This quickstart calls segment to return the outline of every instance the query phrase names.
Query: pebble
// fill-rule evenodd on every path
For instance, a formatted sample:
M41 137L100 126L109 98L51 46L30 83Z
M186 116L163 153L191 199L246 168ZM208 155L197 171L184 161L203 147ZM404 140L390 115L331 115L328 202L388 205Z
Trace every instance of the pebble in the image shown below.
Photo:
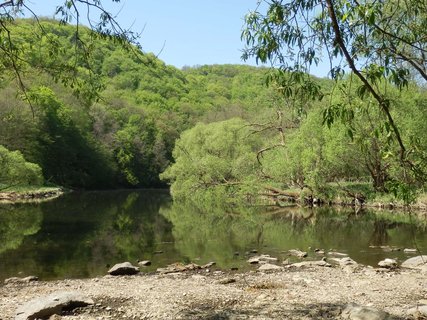
M140 261L139 260L138 265L143 266L150 266L152 264L150 260L142 260L144 261Z
M417 249L407 248L406 247L403 251L405 252L403 253L415 253L413 254L417 253Z
M223 279L217 282L220 284L228 284L235 283L236 281L236 279L234 278L227 278Z

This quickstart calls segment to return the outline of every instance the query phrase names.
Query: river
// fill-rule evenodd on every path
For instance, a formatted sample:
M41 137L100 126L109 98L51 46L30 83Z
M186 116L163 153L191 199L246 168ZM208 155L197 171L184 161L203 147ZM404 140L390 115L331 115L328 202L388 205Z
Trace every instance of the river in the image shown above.
M106 274L109 267L120 262L129 261L135 264L139 260L151 260L152 265L141 270L147 273L175 262L203 264L212 261L216 261L216 268L229 269L234 267L244 270L250 268L246 262L250 251L271 255L283 260L296 260L288 255L287 250L297 249L309 252L307 259L318 259L322 257L314 249L336 250L347 254L359 263L375 266L379 261L387 257L403 260L414 255L404 252L403 248L417 248L424 254L427 249L427 221L425 217L394 212L365 210L357 212L352 208L342 209L325 207L309 209L295 208L283 208L279 209L209 206L203 205L193 206L173 202L166 190L123 190L119 191L74 192L48 202L28 204L0 204L0 280L15 276L35 275L44 280L71 278L87 278Z

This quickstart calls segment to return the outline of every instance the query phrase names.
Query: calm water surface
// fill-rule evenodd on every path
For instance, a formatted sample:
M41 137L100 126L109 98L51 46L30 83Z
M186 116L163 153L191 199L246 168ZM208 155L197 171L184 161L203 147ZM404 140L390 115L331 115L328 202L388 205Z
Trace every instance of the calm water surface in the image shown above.
M254 249L283 259L287 258L286 250L297 248L309 252L309 259L319 259L314 252L314 248L344 252L359 263L373 265L387 257L403 260L411 256L401 251L386 252L379 246L391 246L401 248L419 248L423 253L427 253L427 219L398 213L365 211L356 213L352 209L338 210L329 208L307 209L296 208L275 210L248 208L200 208L172 202L167 192L147 190L121 191L71 193L53 201L37 204L0 205L0 280L14 276L36 275L43 279L82 278L106 274L109 266L125 261L151 260L154 265L142 270L148 272L175 262L194 262L200 264L215 260L218 268L227 269L232 267L247 268L247 252Z

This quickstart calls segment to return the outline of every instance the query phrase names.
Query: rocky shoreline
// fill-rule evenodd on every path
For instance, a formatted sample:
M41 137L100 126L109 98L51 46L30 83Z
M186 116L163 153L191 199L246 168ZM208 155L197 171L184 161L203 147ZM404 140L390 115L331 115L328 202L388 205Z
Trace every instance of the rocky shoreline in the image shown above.
M11 278L0 289L0 319L35 319L25 313L25 306L34 308L37 304L49 302L51 310L64 299L71 298L57 311L45 314L45 319L84 320L119 319L351 319L425 319L427 315L427 256L420 256L409 259L400 266L392 264L377 268L360 265L348 257L339 257L334 260L304 261L292 264L283 264L266 255L260 255L250 263L259 264L256 270L243 273L232 271L215 270L213 264L200 268L193 264L187 268L164 268L153 274L139 272L133 275L108 275L96 278L53 281L38 281L34 278Z
M51 188L44 190L40 190L21 192L17 192L13 191L9 192L0 192L0 203L12 203L33 202L37 202L51 200L58 197L62 196L66 191L62 188Z

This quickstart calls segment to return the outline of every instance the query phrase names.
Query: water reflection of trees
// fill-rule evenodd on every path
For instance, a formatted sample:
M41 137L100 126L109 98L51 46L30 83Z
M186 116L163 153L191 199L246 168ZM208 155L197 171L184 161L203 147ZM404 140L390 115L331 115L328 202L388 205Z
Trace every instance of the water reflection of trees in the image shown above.
M397 245L412 243L410 238L414 227L421 235L426 221L414 221L403 215L384 213L376 213L367 210L355 212L354 209L333 209L329 207L317 208L283 208L270 210L257 208L238 207L228 208L217 206L209 209L183 203L174 203L171 208L160 212L173 223L173 232L177 250L190 259L201 258L207 260L214 260L224 265L229 265L232 261L233 253L237 251L242 252L255 248L265 252L269 250L280 252L290 249L298 248L304 250L310 248L318 248L343 250L357 256L372 245L382 245L392 241Z
M279 254L283 251L297 248L305 251L309 247L328 249L333 248L351 253L355 260L362 249L374 245L408 246L414 242L414 234L419 245L427 244L426 218L386 212L356 211L348 209L317 208L313 209L293 208L269 209L265 208L229 207L218 205L193 206L183 203L171 203L168 194L157 191L116 191L75 193L51 202L36 205L26 204L0 207L0 259L2 263L0 277L9 272L10 277L23 270L27 273L35 274L43 278L86 277L106 273L106 265L128 260L149 259L162 266L180 259L184 261L213 260L225 267L232 265L247 251L257 248L259 252ZM155 256L156 250L164 250L166 254ZM239 252L241 256L235 257L234 252Z
M106 272L106 265L128 260L133 261L153 252L159 242L170 241L170 225L159 213L159 208L169 202L169 196L166 192L156 191L113 191L109 192L90 192L70 194L54 201L33 206L25 204L16 211L6 212L0 211L0 250L13 249L6 259L2 259L2 270L0 277L16 275L18 271L35 274L43 278L88 277ZM31 235L24 241L25 235Z
M72 213L79 216L88 226L86 232L80 233L78 229L70 233L79 234L72 250L74 262L79 260L82 276L88 276L105 273L108 265L124 261L135 261L151 255L156 249L157 243L171 240L168 236L171 227L162 216L158 215L159 208L169 201L169 196L166 192L145 190L147 191L125 191L84 193L77 202L84 205L85 209ZM67 268L67 260L57 261Z
M9 250L17 249L21 244L26 236L32 235L36 233L40 230L42 219L42 214L40 209L37 205L19 204L15 205L7 204L2 204L0 207L0 254L1 254Z

